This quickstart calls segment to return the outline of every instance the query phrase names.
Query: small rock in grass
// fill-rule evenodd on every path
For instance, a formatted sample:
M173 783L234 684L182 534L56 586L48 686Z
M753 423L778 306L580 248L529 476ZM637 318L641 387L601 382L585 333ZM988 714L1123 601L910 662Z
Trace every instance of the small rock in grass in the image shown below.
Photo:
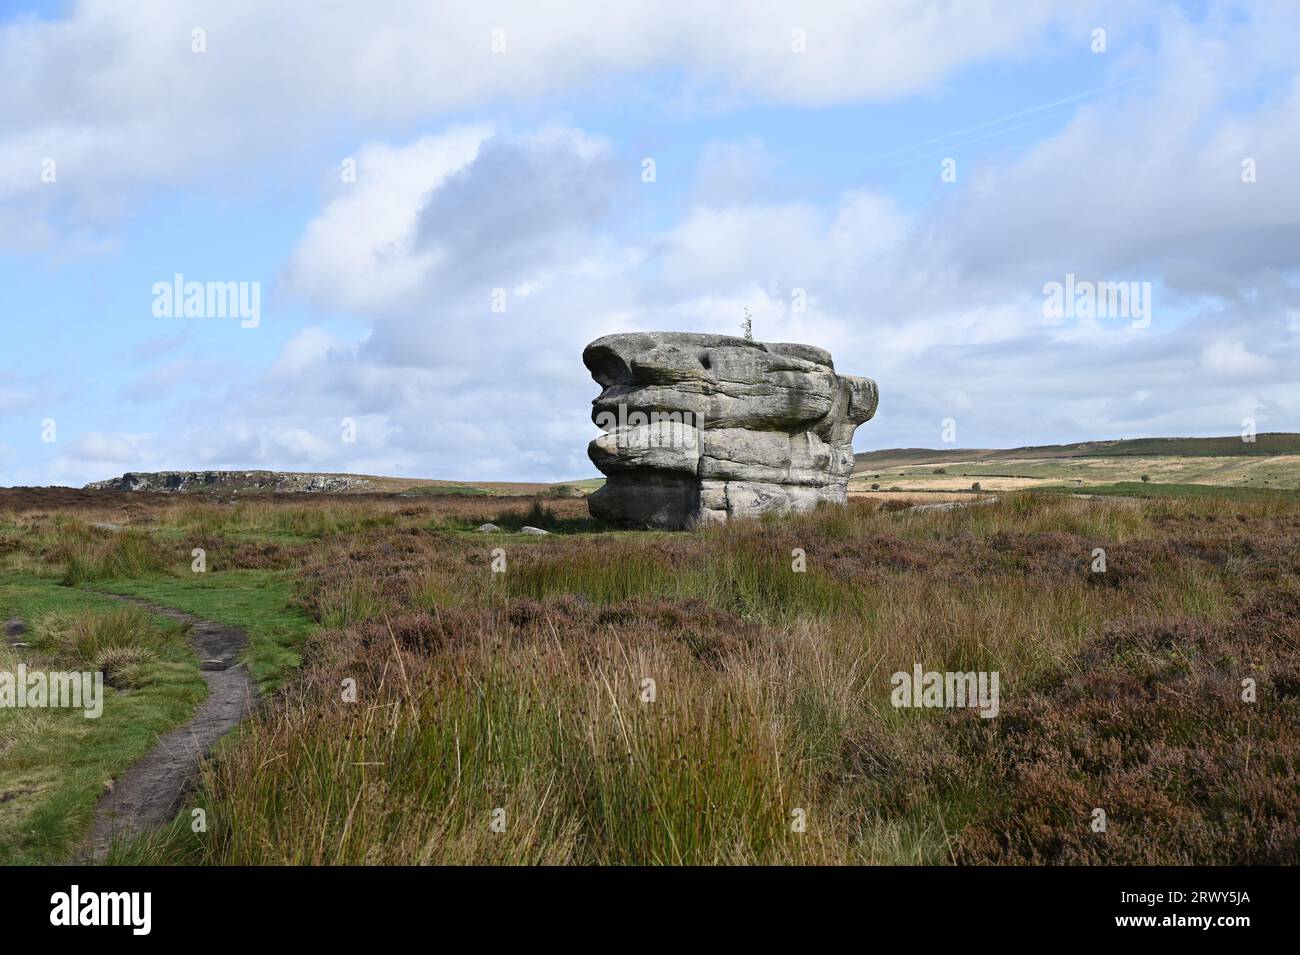
M496 525L492 523L486 523L479 526L478 531L485 533L491 533L500 531L500 528Z
M529 525L527 525L521 528L520 533L532 535L550 535L549 531Z
M23 635L27 630L26 624L21 618L15 617L5 622L4 629L6 637L15 637Z

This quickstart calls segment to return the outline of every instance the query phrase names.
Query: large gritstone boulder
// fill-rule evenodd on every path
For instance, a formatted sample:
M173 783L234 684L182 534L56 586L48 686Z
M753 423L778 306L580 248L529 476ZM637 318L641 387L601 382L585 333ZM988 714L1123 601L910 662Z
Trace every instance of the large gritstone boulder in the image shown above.
M587 346L582 359L604 391L593 401L593 420L603 433L589 445L589 458L608 477L605 486L588 497L591 515L608 521L667 528L776 511L812 509L821 501L843 503L854 462L852 439L856 427L872 417L878 404L876 384L867 378L837 375L829 353L814 346L757 342L739 337L689 333L633 333L604 336Z

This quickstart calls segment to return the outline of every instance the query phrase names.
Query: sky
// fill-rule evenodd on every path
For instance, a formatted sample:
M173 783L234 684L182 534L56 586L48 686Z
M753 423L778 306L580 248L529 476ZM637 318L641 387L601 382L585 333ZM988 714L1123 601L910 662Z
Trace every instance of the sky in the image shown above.
M747 308L757 340L811 343L831 350L838 370L878 381L880 409L857 433L854 447L1000 447L1143 436L1202 436L1300 429L1300 3L994 0L662 2L262 2L258 0L0 1L0 485L82 484L130 471L221 468L332 471L463 480L559 481L597 475L586 456L596 385L580 361L583 346L603 334L654 329L738 334ZM245 317L167 309L176 275L185 283L237 283L251 306ZM1049 288L1126 282L1135 309L1050 308Z

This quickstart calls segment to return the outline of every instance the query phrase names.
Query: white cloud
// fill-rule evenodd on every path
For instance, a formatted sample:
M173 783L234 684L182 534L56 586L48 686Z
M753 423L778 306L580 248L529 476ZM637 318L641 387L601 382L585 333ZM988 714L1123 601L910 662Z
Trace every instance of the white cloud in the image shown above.
M1206 370L1213 374L1225 376L1239 376L1263 374L1272 370L1272 364L1268 359L1250 352L1241 341L1216 340L1204 348L1202 355L1202 362Z
M478 126L451 129L438 136L426 136L403 148L371 143L357 152L355 183L339 182L336 195L317 218L311 222L288 263L286 281L289 291L303 294L322 307L361 311L390 308L405 302L440 258L440 249L412 249L420 210L433 192L473 161L484 140L490 135L490 127Z
M1106 108L1084 105L1060 133L1041 142L1015 163L976 170L961 197L931 209L933 228L949 236L944 250L958 256L954 268L1023 282L1060 280L1067 271L1092 280L1163 280L1169 292L1189 296L1230 294L1244 275L1296 264L1291 252L1300 236L1300 178L1281 171L1300 167L1300 82L1293 57L1285 66L1276 62L1276 31L1300 31L1300 14L1280 6L1260 9L1260 16L1225 26L1223 32L1193 28L1176 15L1166 18L1156 52L1160 69L1150 80L1108 100ZM1262 82L1263 103L1243 109L1244 85ZM1250 157L1268 174L1243 183L1242 160ZM1273 70L1287 70L1290 84L1278 86Z
M341 338L321 328L309 327L299 332L283 345L278 359L270 372L271 377L292 381L316 365L326 362L332 353L344 353L350 348Z
M998 0L966 0L962 3L842 0L795 4L771 0L676 4L637 0L608 4L507 2L486 6L476 0L408 0L365 6L246 0L202 0L196 2L84 0L70 7L67 20L16 19L0 28L0 198L31 197L34 204L22 210L28 243L49 244L75 207L78 221L93 226L111 220L134 187L212 182L256 170L269 159L297 159L343 122L402 124L500 100L527 101L587 84L628 83L628 98L637 99L636 77L656 71L681 75L683 101L708 89L712 96L814 105L894 98L929 87L963 66L992 56L1018 53L1054 20L1077 20L1045 0L1022 0L1012 16ZM59 186L41 183L39 162L49 156L58 162ZM807 53L793 52L795 29L806 31ZM493 53L493 29L505 30L505 52ZM193 52L193 30L204 29L205 53Z

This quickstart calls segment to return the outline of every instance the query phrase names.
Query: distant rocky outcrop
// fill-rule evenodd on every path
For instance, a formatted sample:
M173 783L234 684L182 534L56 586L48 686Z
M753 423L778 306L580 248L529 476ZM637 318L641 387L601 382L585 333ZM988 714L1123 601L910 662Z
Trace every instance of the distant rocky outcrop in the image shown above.
M210 470L194 471L129 472L117 478L88 484L85 489L166 492L174 493L197 492L330 493L371 489L374 483L368 479L336 474L259 471Z
M593 420L604 433L590 443L589 458L608 477L605 486L588 496L589 510L595 518L671 529L765 512L810 509L823 501L843 503L854 462L852 439L857 426L874 416L878 390L871 379L836 374L829 352L809 345L757 342L738 337L688 333L634 333L605 336L587 346L582 359L604 391L593 401Z

